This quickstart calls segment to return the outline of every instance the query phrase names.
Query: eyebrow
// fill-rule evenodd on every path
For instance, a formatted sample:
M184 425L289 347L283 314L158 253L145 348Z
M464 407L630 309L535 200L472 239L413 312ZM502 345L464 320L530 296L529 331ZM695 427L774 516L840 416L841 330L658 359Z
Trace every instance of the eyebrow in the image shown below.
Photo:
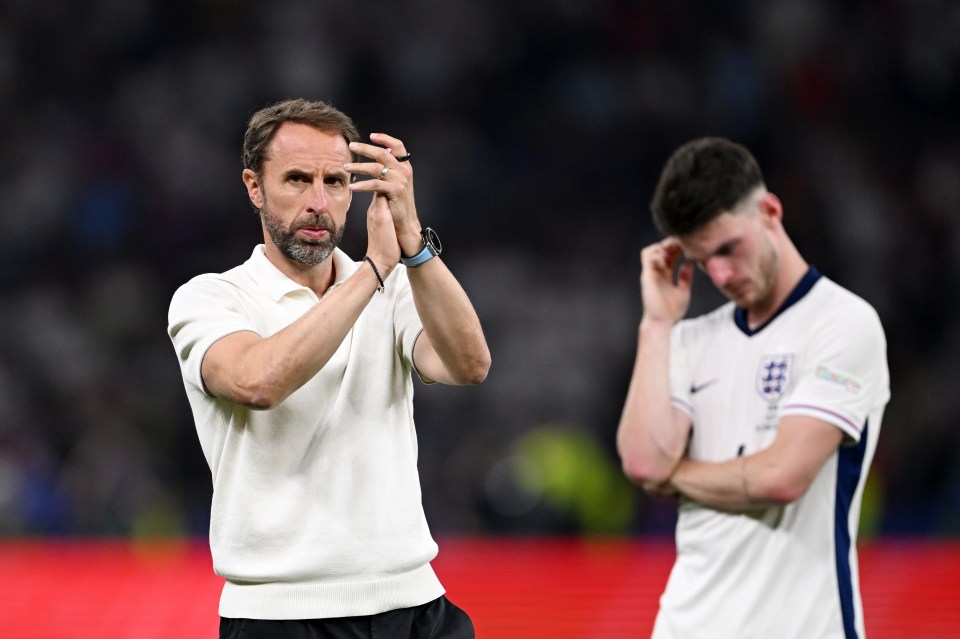
M298 167L291 167L284 170L281 175L285 178L298 175L313 177L316 173L315 171ZM321 179L327 177L333 176L346 178L351 175L350 173L341 167L342 168L334 168L324 171L320 174Z
M735 237L721 244L714 250L705 256L703 257L695 257L685 253L683 256L685 260L697 263L704 262L710 258L719 255L729 255L741 241L743 239L739 237Z
M712 255L729 254L741 241L741 237L733 238L722 244L712 253Z

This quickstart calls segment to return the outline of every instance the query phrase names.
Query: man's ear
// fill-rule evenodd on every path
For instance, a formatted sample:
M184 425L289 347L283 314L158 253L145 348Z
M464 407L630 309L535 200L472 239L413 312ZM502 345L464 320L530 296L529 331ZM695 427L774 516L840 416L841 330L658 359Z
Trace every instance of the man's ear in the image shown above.
M773 225L782 226L783 216L783 209L782 204L778 197L774 194L769 192L764 192L759 199L758 204L758 208L762 215L763 223L768 226Z
M263 193L262 195L260 180L256 173L250 169L243 169L242 178L247 190L249 199L258 210L262 209L263 203Z

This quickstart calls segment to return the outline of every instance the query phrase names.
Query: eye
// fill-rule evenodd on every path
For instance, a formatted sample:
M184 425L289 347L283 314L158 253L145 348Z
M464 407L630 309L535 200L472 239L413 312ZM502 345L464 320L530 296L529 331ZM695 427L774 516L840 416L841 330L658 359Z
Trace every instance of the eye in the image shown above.
M740 241L736 239L722 245L716 249L712 256L719 257L731 257L736 253L740 245Z
M292 183L298 184L307 183L311 180L309 178L306 174L300 173L292 173L288 175L287 180Z
M344 178L340 176L328 176L325 178L325 182L327 185L338 186L343 185L345 182Z

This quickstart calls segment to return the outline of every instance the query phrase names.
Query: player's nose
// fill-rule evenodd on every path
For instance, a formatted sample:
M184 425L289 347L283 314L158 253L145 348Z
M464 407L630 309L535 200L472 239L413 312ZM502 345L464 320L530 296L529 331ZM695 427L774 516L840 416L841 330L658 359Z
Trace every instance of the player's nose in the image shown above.
M706 261L705 270L708 275L715 286L719 288L723 287L729 282L733 275L733 271L727 261L717 257L712 257Z

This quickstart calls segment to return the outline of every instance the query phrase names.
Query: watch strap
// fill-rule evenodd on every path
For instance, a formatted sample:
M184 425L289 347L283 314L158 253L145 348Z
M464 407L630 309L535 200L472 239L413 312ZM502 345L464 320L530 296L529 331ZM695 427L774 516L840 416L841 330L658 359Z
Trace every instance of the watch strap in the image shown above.
M415 267L420 265L439 255L442 249L438 236L432 228L428 227L421 230L421 236L425 246L415 255L408 258L401 256L400 262L407 267Z
M437 254L429 244L426 244L420 252L413 256L408 258L401 257L400 262L407 267L416 267L435 257Z

